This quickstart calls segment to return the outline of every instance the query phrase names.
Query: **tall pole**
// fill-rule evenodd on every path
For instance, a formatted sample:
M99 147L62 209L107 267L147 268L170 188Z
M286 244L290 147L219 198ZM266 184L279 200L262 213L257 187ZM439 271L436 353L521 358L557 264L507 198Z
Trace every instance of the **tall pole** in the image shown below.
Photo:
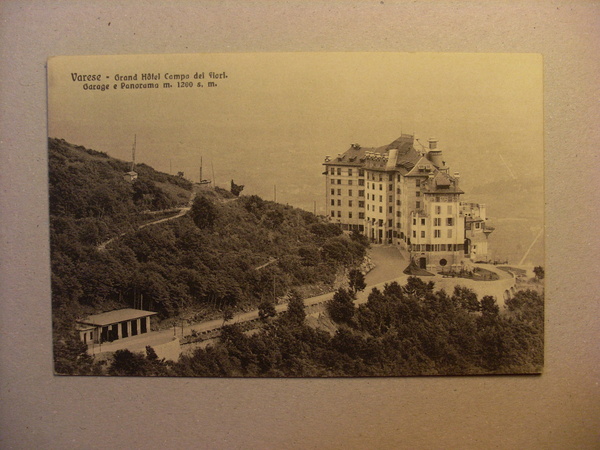
M274 202L278 201L277 200L276 185L274 185Z
M316 200L312 203L314 203L313 210L314 208L314 215L316 215Z
M212 179L213 185L213 187L216 187L216 182L214 169L214 165L212 159L211 162L212 173L213 181Z
M202 182L202 166L203 162L202 161L202 155L201 158L201 162L199 170L199 182Z
M134 134L134 142L132 150L132 162L131 171L134 171L135 165L135 160L136 142L136 134Z

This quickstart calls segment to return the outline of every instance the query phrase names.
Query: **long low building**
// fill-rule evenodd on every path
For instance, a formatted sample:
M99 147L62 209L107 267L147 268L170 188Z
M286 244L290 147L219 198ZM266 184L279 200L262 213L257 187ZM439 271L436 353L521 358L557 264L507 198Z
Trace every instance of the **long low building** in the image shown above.
M77 329L80 335L80 339L86 344L109 342L150 332L151 327L150 318L158 313L155 312L128 308L117 310L89 316L87 318L77 321Z

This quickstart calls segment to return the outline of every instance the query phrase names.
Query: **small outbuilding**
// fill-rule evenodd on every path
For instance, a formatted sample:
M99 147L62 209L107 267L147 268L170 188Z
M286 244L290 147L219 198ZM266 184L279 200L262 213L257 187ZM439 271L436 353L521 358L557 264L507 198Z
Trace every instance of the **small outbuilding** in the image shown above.
M124 174L124 180L128 182L132 182L136 180L138 177L138 176L137 172L133 171L129 171Z
M77 321L77 329L79 333L81 341L86 344L110 342L150 332L150 318L158 313L154 312L135 309L121 309L90 316L84 319Z

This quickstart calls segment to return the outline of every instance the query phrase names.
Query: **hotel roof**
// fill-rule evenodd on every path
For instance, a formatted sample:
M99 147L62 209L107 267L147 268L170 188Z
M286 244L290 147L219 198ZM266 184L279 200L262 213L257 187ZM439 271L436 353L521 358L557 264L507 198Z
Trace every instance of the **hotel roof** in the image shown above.
M454 193L463 194L464 192L458 188L457 182L456 178L452 177L444 172L438 171L432 178L427 180L422 186L422 190L426 193L440 193L438 194Z
M384 170L388 167L387 160L391 150L397 149L394 167L406 171L410 171L416 162L421 158L421 154L414 149L414 136L406 134L402 134L401 136L388 145L377 147L363 147L357 144L352 144L350 148L343 153L329 160L325 161L324 165L331 165L354 166L359 167L364 166L368 169L380 170Z

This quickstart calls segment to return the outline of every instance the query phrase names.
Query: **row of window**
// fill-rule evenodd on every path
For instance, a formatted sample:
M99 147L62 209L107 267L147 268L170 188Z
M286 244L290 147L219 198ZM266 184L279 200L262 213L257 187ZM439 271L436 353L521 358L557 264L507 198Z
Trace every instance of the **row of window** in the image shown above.
M341 185L342 183L342 179L335 179L331 178L330 181L331 184L336 184ZM364 179L359 179L358 181L358 185L361 186L365 186ZM347 185L353 185L353 181L355 180L349 179L351 180L347 180Z
M433 225L436 226L442 226L442 218L437 217L433 219L434 221ZM452 217L448 217L445 222L446 226L453 226L454 224L454 220ZM420 224L424 226L426 223L426 219L421 217ZM417 225L417 219L413 217L413 225Z
M374 212L377 210L375 205L367 205L367 211L369 211L369 210ZM393 206L388 206L388 214L393 214ZM383 213L383 207L381 206L378 207L378 212L381 213ZM401 217L401 211L397 210L399 211L396 211L396 215L397 217Z
M360 208L364 208L365 206L365 202L363 201L358 201L358 207ZM354 203L353 200L349 200L348 203L348 207L353 207ZM337 202L337 206L342 206L342 200L338 199ZM331 206L335 206L336 204L336 200L332 199L331 202Z
M368 173L367 175L367 179L369 180L382 182L384 180L384 176L381 174ZM393 181L394 177L394 173L389 173L387 179L388 177L388 181ZM399 173L397 176L397 181L401 181L401 176Z
M442 207L440 206L436 206L435 209L435 214L442 214ZM447 214L451 214L453 213L453 209L452 205L448 205L447 208Z
M342 212L340 211L334 211L332 209L330 213L331 217L336 217L341 218L342 216ZM360 219L364 219L365 217L365 213L363 212L359 212L358 214L358 218ZM353 218L353 214L352 212L348 212L348 218L351 219Z
M440 238L442 237L442 233L440 229L434 229L434 238ZM447 238L452 238L453 233L453 229L447 229ZM425 239L426 235L426 230L425 232L424 230L420 232L420 237ZM417 238L417 231L413 229L413 238Z
M413 244L410 249L415 252L446 251L464 251L464 244Z
M367 189L377 190L377 186L378 188L378 190L382 191L383 189L383 184L379 183L381 184L376 185L375 183L370 183L372 184L367 183ZM388 187L388 191L393 191L393 184L389 184ZM398 194L402 193L401 192L400 188L398 188L397 191Z
M367 221L371 222L373 225L377 224L381 227L385 226L384 225L384 219L379 219L367 217ZM342 211L337 211L331 210L330 215L334 217L342 218ZM365 219L365 212L358 212L358 219ZM393 219L388 219L388 227L392 228L393 224ZM353 219L353 212L348 212L348 219ZM401 222L396 222L396 228L401 228ZM398 217L400 217L399 215L398 213Z
M336 206L342 207L342 200L338 199L337 202L335 199L331 199L331 206ZM376 209L375 205L367 205L367 211L371 211L375 212ZM363 201L358 201L358 208L365 208L365 202ZM393 206L388 206L388 214L393 214ZM348 207L353 207L354 203L351 199L348 202ZM378 209L379 213L383 213L383 207L379 205ZM397 210L396 215L397 217L401 217L401 211Z
M367 217L367 221L370 222L373 227L376 226L380 227L380 228L384 227L384 220L382 219L371 218ZM394 224L392 219L388 219L387 223L387 227L391 229L392 228ZM396 222L395 226L398 230L402 228L402 226L400 222ZM402 236L404 236L402 232Z
M367 221L371 223L372 226L384 227L384 220L382 219L371 218L367 217ZM392 226L392 219L388 220L388 227L391 228Z
M337 168L331 167L330 170L330 174L332 175L336 175L341 176L342 174L342 170L341 168ZM348 177L353 175L353 171L352 167L347 169L347 173ZM364 176L364 170L362 169L358 169L358 175L360 176Z
M358 197L364 197L365 195L365 191L363 190L358 190ZM348 196L353 196L353 191L354 190L350 189L348 191ZM330 192L331 192L331 195L336 195L336 189L334 189L332 188ZM337 189L337 195L342 195L342 189Z
M458 194L448 194L450 195L435 196L435 202L449 202L458 201Z

